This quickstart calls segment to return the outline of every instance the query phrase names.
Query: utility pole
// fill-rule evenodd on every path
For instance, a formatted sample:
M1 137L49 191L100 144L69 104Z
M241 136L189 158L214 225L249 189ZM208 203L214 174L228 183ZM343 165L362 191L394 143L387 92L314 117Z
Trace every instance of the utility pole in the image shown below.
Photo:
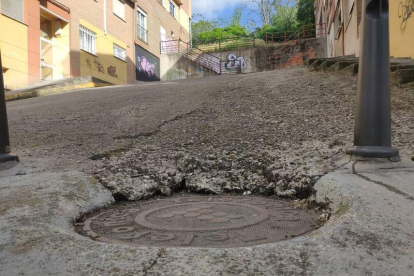
M379 158L387 158L393 161L399 161L399 150L391 147L391 105L390 82L390 59L389 26L389 0L363 0L362 34L361 45L359 69L358 89L355 126L354 141L354 147L347 150L347 154L360 157Z
M0 164L9 161L18 161L18 156L11 154L10 147L9 135L7 115L5 97L5 93L3 75L3 71L0 72ZM2 70L1 50L0 52L0 67Z

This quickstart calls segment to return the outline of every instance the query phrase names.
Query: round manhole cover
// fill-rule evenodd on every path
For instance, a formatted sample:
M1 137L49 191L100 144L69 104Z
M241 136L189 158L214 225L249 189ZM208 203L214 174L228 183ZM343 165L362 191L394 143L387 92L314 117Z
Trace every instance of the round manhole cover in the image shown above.
M299 208L295 208L291 202L257 197L223 196L188 196L146 201L116 205L97 215L86 220L83 226L83 232L97 240L104 242L134 245L139 246L172 247L241 247L273 242L284 240L304 234L314 229L318 214L313 211L306 211Z

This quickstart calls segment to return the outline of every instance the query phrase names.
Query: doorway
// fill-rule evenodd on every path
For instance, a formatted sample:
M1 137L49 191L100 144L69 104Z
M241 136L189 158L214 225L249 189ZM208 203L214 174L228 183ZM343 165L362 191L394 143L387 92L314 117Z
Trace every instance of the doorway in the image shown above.
M41 33L40 40L40 49L41 71L41 80L54 80L54 53L53 30L53 21L45 16L41 15L40 20Z

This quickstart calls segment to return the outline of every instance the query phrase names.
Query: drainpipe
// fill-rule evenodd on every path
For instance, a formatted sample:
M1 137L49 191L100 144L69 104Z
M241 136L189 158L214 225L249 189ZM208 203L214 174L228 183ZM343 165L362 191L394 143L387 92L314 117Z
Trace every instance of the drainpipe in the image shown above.
M345 32L344 23L342 23L342 55L345 56Z
M106 36L107 32L107 0L105 0L103 1L104 9L104 33Z
M3 72L1 69L0 76L0 163L11 161L18 161L18 157L10 153L10 146L9 133L7 115L5 97L5 93L3 76ZM2 70L1 51L0 53L0 67ZM1 171L1 166L0 169Z
M345 56L345 13L349 11L346 11L345 5L344 1L341 1L342 11L342 21L343 19L342 26L342 55Z

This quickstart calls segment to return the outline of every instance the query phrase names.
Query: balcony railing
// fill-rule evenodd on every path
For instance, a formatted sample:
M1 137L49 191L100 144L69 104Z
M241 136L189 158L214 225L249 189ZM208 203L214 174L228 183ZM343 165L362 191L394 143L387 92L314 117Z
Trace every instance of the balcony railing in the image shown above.
M137 36L138 39L146 43L148 43L148 30L146 29L140 25L138 25Z

